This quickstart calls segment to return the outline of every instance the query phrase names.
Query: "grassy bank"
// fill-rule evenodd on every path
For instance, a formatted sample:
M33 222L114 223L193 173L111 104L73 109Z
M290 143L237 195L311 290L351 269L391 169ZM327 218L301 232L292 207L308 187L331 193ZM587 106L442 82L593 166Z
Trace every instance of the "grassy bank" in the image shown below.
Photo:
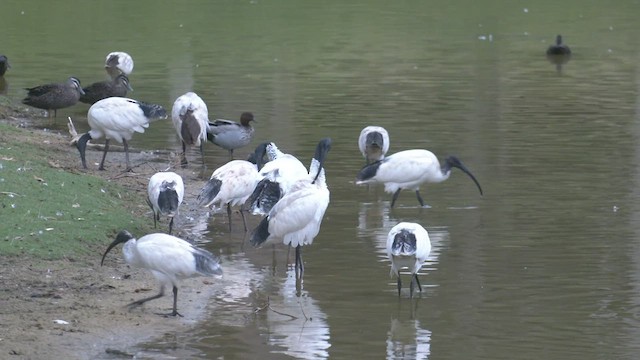
M89 254L95 258L96 249L103 250L119 230L126 228L134 233L144 233L150 230L151 219L143 214L148 209L144 201L144 190L137 186L124 187L114 181L77 171L79 164L77 151L65 143L66 139L62 135L48 133L38 130L17 128L9 123L0 125L0 224L0 255L21 255L25 254L44 259L80 259Z

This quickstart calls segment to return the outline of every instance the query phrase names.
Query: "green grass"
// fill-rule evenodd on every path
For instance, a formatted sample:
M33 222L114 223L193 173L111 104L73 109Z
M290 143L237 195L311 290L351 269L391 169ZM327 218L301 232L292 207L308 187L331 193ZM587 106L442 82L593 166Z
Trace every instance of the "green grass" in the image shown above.
M136 214L135 208L139 209L139 203L145 204L140 194L98 177L84 174L75 174L49 165L47 157L52 150L50 144L26 144L19 140L28 130L18 129L5 125L0 126L0 255L22 255L27 254L37 258L48 259L69 259L86 258L86 255L96 256L96 249L104 249L111 242L118 231L125 228L134 233L143 233L149 229L149 219Z

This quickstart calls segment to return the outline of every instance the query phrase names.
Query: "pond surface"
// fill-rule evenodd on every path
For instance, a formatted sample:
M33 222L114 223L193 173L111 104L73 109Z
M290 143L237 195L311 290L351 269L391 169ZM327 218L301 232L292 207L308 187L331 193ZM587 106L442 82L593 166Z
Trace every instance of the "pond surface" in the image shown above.
M225 273L209 303L210 317L189 333L174 333L138 348L140 358L317 359L635 359L640 349L640 43L639 2L514 1L215 1L157 2L153 1L55 2L4 0L1 49L13 66L5 76L6 94L17 103L25 94L22 88L78 76L84 85L105 79L104 58L109 51L128 51L135 59L130 97L171 107L176 96L193 89L207 102L211 117L238 119L242 110L255 113L256 136L251 146L269 139L307 163L320 137L334 139L325 170L332 199L314 244L304 248L305 278L297 287L284 246L255 248L243 243L244 233L239 225L229 235L224 211L209 224L201 245L221 254ZM457 170L445 183L422 186L422 195L431 208L420 208L412 191L403 191L394 209L381 186L357 187L353 182L364 161L356 146L359 131L367 125L383 125L391 135L391 153L412 148L428 148L441 158L454 153L469 167L486 191L482 198L471 180ZM387 232L400 221L418 222L428 229L434 249L420 274L423 292L411 300L406 289L399 298L384 249ZM181 149L170 121L154 122L147 133L135 135L131 146L153 149ZM558 68L543 55L558 33L573 50L572 59ZM59 111L56 121L43 120L43 126L64 130L68 115L85 131L87 104ZM207 165L211 170L226 162L227 152L212 145L205 148ZM245 157L249 148L236 151L236 157ZM261 219L252 216L249 221L253 228Z

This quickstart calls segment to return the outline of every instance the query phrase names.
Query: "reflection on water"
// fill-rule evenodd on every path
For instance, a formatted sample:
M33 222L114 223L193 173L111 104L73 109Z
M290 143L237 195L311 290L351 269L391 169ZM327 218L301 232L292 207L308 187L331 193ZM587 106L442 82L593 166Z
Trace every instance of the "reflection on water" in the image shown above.
M431 331L422 328L419 320L413 319L401 320L397 318L392 318L390 328L386 342L387 346L386 359L391 360L397 360L401 359L406 360L410 359L421 360L428 359L430 353L431 343Z
M295 271L292 269L287 272L286 278L277 296L270 297L270 305L272 309L266 310L265 323L260 322L268 343L277 347L273 352L285 354L298 359L323 359L329 357L328 349L331 345L329 328L326 315L307 291L303 290L301 294L297 296Z

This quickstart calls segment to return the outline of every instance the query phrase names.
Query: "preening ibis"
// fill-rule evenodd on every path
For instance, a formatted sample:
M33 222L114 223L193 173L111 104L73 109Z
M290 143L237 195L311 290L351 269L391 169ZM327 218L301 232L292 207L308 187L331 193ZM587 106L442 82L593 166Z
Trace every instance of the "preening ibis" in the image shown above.
M110 250L120 243L124 243L123 250L124 259L131 266L148 269L161 284L161 291L156 295L130 303L129 306L138 306L148 301L164 296L165 285L170 283L173 287L173 309L171 313L164 315L177 316L182 316L177 310L178 280L199 276L205 276L222 275L222 269L217 258L212 254L204 249L198 248L186 241L173 236L161 233L148 234L136 240L132 234L123 229L108 247L102 257L101 266Z
M208 119L208 111L207 106L201 98L194 92L187 92L176 99L173 105L172 112L172 121L175 129L182 143L182 147L183 151L181 164L185 167L188 163L186 156L186 145L199 147L204 166L204 157L203 146L207 139Z
M154 228L160 219L160 214L165 215L171 218L169 225L169 233L171 235L175 216L177 215L179 207L182 202L184 195L184 184L181 176L173 172L158 172L151 177L148 184L148 203L153 212L154 224Z
M165 110L162 106L154 104L150 104L127 98L115 97L111 97L97 102L91 106L88 112L88 123L91 129L90 131L80 137L77 143L77 147L80 153L83 168L87 168L85 159L86 145L87 141L93 139L98 139L104 136L106 138L103 156L99 168L100 170L104 170L104 163L108 149L110 139L123 143L125 151L127 171L131 170L128 151L128 142L132 137L134 132L143 133L149 125L150 121L167 117Z
M295 267L297 275L301 278L304 270L301 254L301 246L310 245L319 232L322 220L330 200L330 193L326 185L325 172L323 167L326 156L331 146L331 138L324 138L318 144L309 171L309 176L299 180L291 186L288 193L281 198L273 207L269 213L251 233L250 241L252 245L259 246L263 243L281 241L285 244L296 248L296 260Z
M128 91L133 91L127 76L123 74L119 74L116 78L109 80L97 82L83 88L85 94L80 97L79 101L88 104L93 104L98 101L110 97L125 97Z
M388 151L390 145L388 132L383 127L377 126L367 126L361 131L358 142L360 151L365 159L367 164L383 159Z
M133 69L134 65L133 59L128 53L124 52L111 52L106 56L105 63L105 70L112 78L116 78L119 74L130 75Z
M448 179L451 173L451 169L455 167L463 171L474 181L482 195L482 188L476 179L457 157L453 156L447 157L441 166L435 154L427 150L415 149L398 152L381 160L363 167L357 176L356 185L372 183L384 183L386 192L393 193L391 207L393 207L402 189L414 190L421 206L426 206L419 192L420 185L424 183L437 183Z
M420 291L422 290L417 274L428 257L431 250L431 245L428 233L420 224L407 222L401 222L393 227L389 232L386 245L387 254L391 262L391 271L397 276L397 282L398 294L400 297L401 286L400 270L407 267L411 274L410 293L410 297L413 297L414 287L414 283L417 284Z
M251 121L255 121L252 112L242 112L239 123L229 120L219 119L209 123L209 129L207 135L208 140L221 147L229 151L229 159L233 160L233 153L234 149L243 147L249 144L252 139L254 132L254 130L250 123Z
M256 165L246 160L232 160L214 171L210 178L201 190L198 196L198 201L200 205L207 207L217 204L221 207L226 204L229 221L229 232L232 228L231 211L231 206L241 205L240 212L243 222L245 231L247 231L246 221L242 206L253 191L259 180L259 176Z
M49 114L50 110L54 110L54 118L57 114L57 110L75 105L79 100L81 95L84 95L85 93L81 86L79 78L71 77L64 83L54 83L42 85L31 88L25 88L28 92L27 96L22 101L22 103L33 107L46 110Z
M265 151L269 160L259 171L260 177L260 181L247 201L249 205L249 210L255 215L266 215L280 198L288 192L292 185L296 183L299 179L308 178L309 175L306 168L295 156L284 153L272 142L264 144L266 145Z

